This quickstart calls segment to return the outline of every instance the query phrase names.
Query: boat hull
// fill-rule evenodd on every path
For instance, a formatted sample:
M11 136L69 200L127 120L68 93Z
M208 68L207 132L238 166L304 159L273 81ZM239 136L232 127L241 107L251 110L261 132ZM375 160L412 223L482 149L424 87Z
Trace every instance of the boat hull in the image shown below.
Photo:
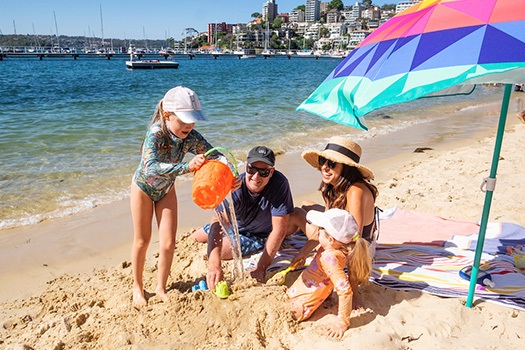
M179 65L179 62L167 61L126 61L126 67L129 69L178 69Z

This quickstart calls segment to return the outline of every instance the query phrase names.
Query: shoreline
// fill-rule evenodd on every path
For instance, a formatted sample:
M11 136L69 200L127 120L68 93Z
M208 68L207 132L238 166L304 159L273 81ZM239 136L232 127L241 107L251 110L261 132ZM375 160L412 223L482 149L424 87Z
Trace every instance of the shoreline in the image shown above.
M278 153L292 154L308 148L322 148L331 134L346 135L359 142L374 139L367 146L363 162L369 161L370 156L383 158L419 145L426 146L445 137L469 137L472 132L483 130L494 123L500 107L500 88L482 87L474 100L451 101L440 103L416 102L411 110L408 104L373 114L367 121L371 130L367 132L325 121L318 117L313 121L309 118L301 122L303 116L291 111L284 114L283 134L273 132L279 128L259 127L252 131L234 123L219 134L213 123L203 125L198 130L216 145L224 146L241 159L254 144L264 143ZM132 144L141 144L142 133L129 139L130 144L123 144L119 147L112 141L97 139L90 140L94 152L86 159L84 150L66 142L63 146L69 151L64 153L79 163L78 170L62 164L59 169L52 169L44 151L40 155L37 150L27 156L31 159L31 164L22 164L25 158L15 157L16 151L7 148L5 161L14 165L3 170L2 215L0 222L0 235L9 230L78 214L128 197L131 176L139 160L139 147ZM522 110L525 98L524 93L514 93L509 110ZM191 176L184 175L180 180L191 181ZM253 138L241 137L254 131ZM411 134L400 130L406 129L415 130ZM428 135L427 139L422 139L417 135ZM232 135L237 141L223 135ZM30 194L26 196L20 196L20 192ZM22 175L15 181L17 173ZM389 134L392 137L378 137ZM263 114L270 113L266 108ZM400 138L395 135L408 135ZM120 166L114 167L116 161ZM385 114L390 116L378 117Z
M67 217L43 222L32 226L10 229L0 235L0 273L2 280L0 291L3 302L28 297L45 289L46 282L65 273L87 273L94 269L118 266L124 262L129 261L133 234L129 204L129 198L114 203L103 205L82 213ZM378 187L391 186L390 172L400 164L431 158L462 147L479 144L485 138L494 139L495 130L486 131L473 134L465 138L454 135L442 135L433 141L425 142L425 132L432 129L432 125L417 125L388 135L382 135L359 142L363 149L363 163L370 167L376 175L375 183ZM295 205L300 206L303 200L308 199L321 202L321 198L318 192L319 178L317 171L305 162L298 153L289 153L277 156L276 167L288 177L292 190ZM176 184L179 203L179 224L177 236L178 245L183 234L199 227L208 222L213 212L203 210L194 204L191 198L191 181L184 181ZM443 202L443 208L437 214L463 220L478 221L481 214L465 213L458 218L459 211L449 210ZM385 196L380 192L377 205L383 208L392 207L396 200ZM520 127L516 117L510 114L507 121L507 130L513 130ZM154 223L153 235L148 253L157 251L158 238ZM406 138L414 139L413 144L404 148L396 148L393 138L406 145ZM427 209L421 203L415 206L397 201L401 205L408 209ZM434 149L423 153L412 153L416 147L428 147ZM472 187L477 188L481 178L471 180L477 183ZM484 200L477 198L478 203L482 205ZM475 192L469 195L480 197ZM490 163L490 157L485 160Z

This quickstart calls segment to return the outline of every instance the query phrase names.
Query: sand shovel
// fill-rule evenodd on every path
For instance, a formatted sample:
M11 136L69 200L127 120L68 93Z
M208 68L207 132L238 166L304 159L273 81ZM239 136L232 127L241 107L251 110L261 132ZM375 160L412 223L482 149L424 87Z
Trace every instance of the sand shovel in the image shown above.
M273 285L282 285L285 283L286 279L286 274L289 272L293 271L298 264L299 260L297 262L285 269L277 273L268 280L266 284Z

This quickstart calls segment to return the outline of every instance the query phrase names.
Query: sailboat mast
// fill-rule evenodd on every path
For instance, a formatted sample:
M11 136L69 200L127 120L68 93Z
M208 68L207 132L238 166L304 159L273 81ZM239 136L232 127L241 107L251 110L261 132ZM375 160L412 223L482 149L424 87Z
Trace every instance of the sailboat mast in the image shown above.
M35 41L35 45L36 45L35 49L36 49L40 47L40 43L39 42L37 34L36 36L35 26L34 28L34 23L32 23L33 35L34 33Z
M104 48L104 33L103 24L102 9L101 4L99 4L100 8L100 12L101 28L101 40L102 48Z
M57 46L60 47L59 40L58 26L57 23L55 11L53 11L54 20L56 32L57 38Z
M149 51L148 46L147 40L146 37L145 27L143 25L143 33L146 49L146 51Z

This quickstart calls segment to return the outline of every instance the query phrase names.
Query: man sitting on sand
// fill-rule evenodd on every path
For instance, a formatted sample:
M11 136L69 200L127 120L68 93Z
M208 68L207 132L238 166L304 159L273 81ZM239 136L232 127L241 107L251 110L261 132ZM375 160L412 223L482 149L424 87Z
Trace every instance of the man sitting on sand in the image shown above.
M251 276L261 283L265 282L266 270L275 256L285 236L294 232L287 232L290 221L296 221L295 217L301 213L295 212L290 188L287 178L280 172L275 169L275 156L272 150L264 146L257 146L250 150L247 159L246 172L240 175L242 182L241 187L231 193L240 236L241 254L245 256L263 250L262 254L255 269L250 272ZM208 288L213 289L217 283L224 279L220 260L233 258L229 239L223 240L223 230L215 216L211 223L199 229L192 234L193 238L200 242L208 242L208 254L209 270L207 276Z

